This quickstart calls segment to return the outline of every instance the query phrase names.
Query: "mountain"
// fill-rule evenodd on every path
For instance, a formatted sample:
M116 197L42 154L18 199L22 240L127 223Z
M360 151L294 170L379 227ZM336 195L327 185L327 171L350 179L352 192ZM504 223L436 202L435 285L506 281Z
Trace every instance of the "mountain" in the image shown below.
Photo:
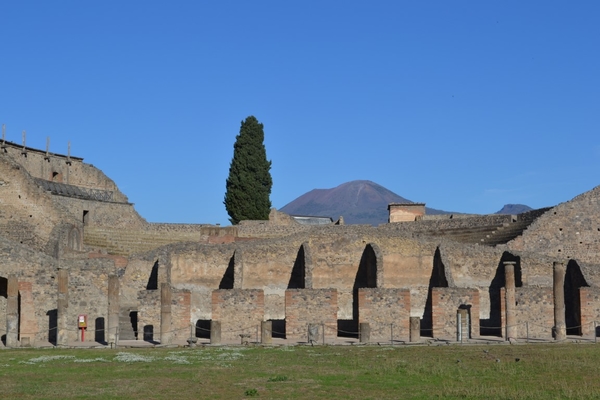
M297 198L279 210L291 215L320 216L332 217L335 221L339 216L343 216L346 224L364 224L379 225L388 221L388 203L411 203L413 202L396 194L382 186L367 180L357 180L342 184L332 189L314 189ZM443 214L448 212L427 208L426 214Z
M520 204L507 204L503 206L503 208L499 211L494 214L518 214L532 210L534 210L532 208L526 205Z

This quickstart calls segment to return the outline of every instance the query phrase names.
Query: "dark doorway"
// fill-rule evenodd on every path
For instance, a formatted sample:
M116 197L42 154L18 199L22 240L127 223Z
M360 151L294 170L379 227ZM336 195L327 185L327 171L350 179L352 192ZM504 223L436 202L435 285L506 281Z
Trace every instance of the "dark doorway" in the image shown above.
M154 340L154 329L153 325L145 325L143 328L143 339L144 341L153 342Z
M274 338L278 338L285 339L286 337L286 321L283 319L274 319L270 320L272 323L272 337Z
M582 335L581 318L581 308L579 288L589 286L582 273L579 264L574 260L570 260L567 265L564 284L565 314L566 331L568 335Z
M88 220L89 214L89 210L83 210L83 214L82 219L84 226L87 225L88 225L89 221Z
M57 321L57 315L58 317L57 309L53 309L48 311L46 315L48 316L49 323L48 328L49 326L48 335L48 341L52 344L56 346L57 344L57 328L58 330Z
M95 319L95 341L99 343L106 344L105 337L106 337L105 332L105 318L101 317L99 317Z
M206 339L210 339L211 325L211 320L200 320L200 319L196 321L195 328L195 337L200 338Z
M135 339L137 340L138 338L138 311L130 311L129 315L130 319L130 321L134 334Z

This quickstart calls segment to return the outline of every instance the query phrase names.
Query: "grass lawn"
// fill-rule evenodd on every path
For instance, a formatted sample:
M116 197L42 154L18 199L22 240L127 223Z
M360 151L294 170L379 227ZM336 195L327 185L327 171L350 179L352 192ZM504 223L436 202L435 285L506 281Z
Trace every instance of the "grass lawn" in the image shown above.
M126 349L24 349L0 351L0 398L15 399L114 398L173 399L178 398L223 399L261 398L270 399L381 399L414 398L498 398L505 399L600 398L600 345L586 344L535 344L519 345L419 347L337 346L255 348L251 347Z

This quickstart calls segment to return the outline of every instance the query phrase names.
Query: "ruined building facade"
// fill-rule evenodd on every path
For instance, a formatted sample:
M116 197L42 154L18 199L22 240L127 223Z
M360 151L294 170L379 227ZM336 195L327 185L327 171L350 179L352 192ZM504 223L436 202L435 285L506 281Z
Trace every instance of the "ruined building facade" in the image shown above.
M111 179L81 158L59 155L3 141L0 156L0 335L5 346L61 344L79 340L78 315L87 315L87 340L102 342L131 339L167 342L186 339L191 335L208 336L211 327L218 327L223 341L238 340L240 334L253 334L268 321L274 335L305 342L309 325L319 325L327 337L356 335L359 328L368 329L371 341L395 339L410 340L411 330L433 338L456 339L458 313L467 321L462 336L563 338L566 334L593 336L600 312L600 186L554 207L517 215L455 216L427 216L406 205L391 205L391 222L377 227L358 225L304 225L273 209L269 221L246 221L231 227L189 224L159 224L146 222Z

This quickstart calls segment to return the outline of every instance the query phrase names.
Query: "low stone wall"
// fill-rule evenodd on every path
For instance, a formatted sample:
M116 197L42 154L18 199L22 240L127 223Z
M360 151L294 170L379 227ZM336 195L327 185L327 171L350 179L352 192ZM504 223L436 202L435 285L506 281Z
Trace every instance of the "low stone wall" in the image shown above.
M333 289L291 289L285 291L285 304L286 338L299 341L307 341L308 337L308 324L314 324L325 325L325 337L337 337L337 315L338 311L337 290Z
M479 320L480 316L480 298L478 289L466 288L432 288L432 315L433 337L454 340L456 340L457 334L457 312L459 308L467 308L470 319L470 334L463 333L463 338L474 338L479 336L480 328Z
M221 340L225 342L232 341L236 341L239 343L241 334L250 335L254 339L257 328L264 319L264 294L263 290L255 289L221 289L212 292L212 320L221 322Z
M410 290L406 289L359 288L358 295L359 323L369 323L371 341L385 341L390 339L391 325L393 325L393 330L394 340L409 340L410 332Z
M160 328L161 296L160 290L143 290L138 293L138 337L137 335L138 340L160 340Z

